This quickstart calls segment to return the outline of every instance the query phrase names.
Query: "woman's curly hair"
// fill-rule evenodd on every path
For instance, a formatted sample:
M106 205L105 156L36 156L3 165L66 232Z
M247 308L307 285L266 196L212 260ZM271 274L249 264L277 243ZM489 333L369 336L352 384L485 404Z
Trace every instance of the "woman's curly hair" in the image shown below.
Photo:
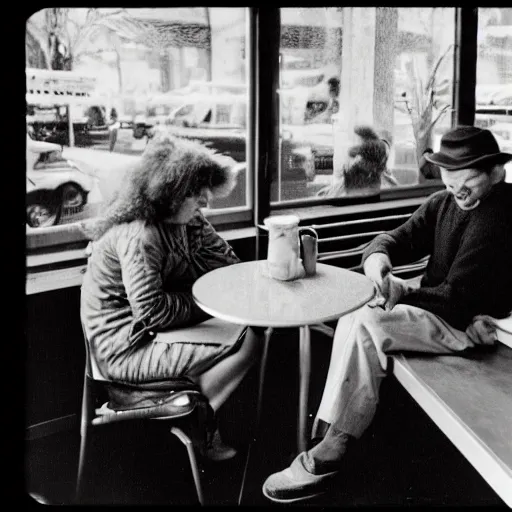
M150 141L137 164L128 169L120 186L115 192L105 206L103 214L89 225L84 225L84 231L93 240L99 240L112 226L137 220L145 220L153 224L170 217L178 211L186 198L197 194L204 188L211 190L213 196L224 197L232 191L236 183L236 173L233 169L235 161L229 157L214 152L199 143L174 137L167 133L159 133Z

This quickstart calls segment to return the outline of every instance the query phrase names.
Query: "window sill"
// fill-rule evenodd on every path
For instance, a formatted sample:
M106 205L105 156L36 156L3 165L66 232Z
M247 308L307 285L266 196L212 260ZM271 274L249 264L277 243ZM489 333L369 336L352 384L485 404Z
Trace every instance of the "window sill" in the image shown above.
M87 240L83 240L84 247L41 252L27 255L26 262L27 273L26 278L26 295L30 295L75 286L80 286L86 267L86 261L87 257L85 252ZM245 238L252 238L256 236L256 227L246 227L245 228L231 229L226 230L218 229L218 231L228 242ZM76 236L71 239L76 242Z
M33 246L27 240L27 248L32 248L32 253L27 255L26 264L27 268L26 293L28 295L74 286L80 286L83 274L86 267L86 257L85 250L88 241L82 234L77 244L77 235L80 231L78 225L69 225L64 239L69 241L67 246L39 248L36 253ZM313 223L318 220L327 218L338 219L357 217L361 215L367 216L381 212L410 207L416 207L422 204L427 196L423 196L394 199L379 202L340 206L322 205L304 206L274 211L272 215L291 213L298 215L302 223ZM257 228L253 226L239 228L229 229L217 228L218 232L228 241L257 237ZM34 236L43 238L54 230L47 228L44 233L34 233ZM74 247L69 247L72 242Z

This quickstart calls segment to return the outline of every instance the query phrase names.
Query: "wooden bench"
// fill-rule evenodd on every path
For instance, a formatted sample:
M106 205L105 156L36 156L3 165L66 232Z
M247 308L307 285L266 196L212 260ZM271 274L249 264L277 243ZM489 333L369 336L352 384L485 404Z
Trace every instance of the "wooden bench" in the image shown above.
M415 354L401 354L391 357L393 372L398 381L455 446L466 458L506 504L512 508L512 327L507 323L505 336L496 351L478 359L469 359L459 356L438 356ZM353 223L360 230L353 234L327 238L320 236L319 245L319 261L330 264L336 264L360 271L360 257L370 242L366 239L379 233L374 226L386 218L377 218L314 226L317 230L326 229L348 229ZM414 284L418 284L427 262L427 257L412 264L394 268L394 273ZM334 326L320 325L312 328L333 337ZM396 216L396 222L401 223L409 214ZM338 244L346 244L349 239L355 243L349 248ZM379 229L389 229L379 225ZM335 240L340 247L334 245Z
M400 354L392 357L393 373L400 383L455 446L466 458L508 506L512 508L512 348L500 343L496 351L477 359L469 359L458 356L435 356Z

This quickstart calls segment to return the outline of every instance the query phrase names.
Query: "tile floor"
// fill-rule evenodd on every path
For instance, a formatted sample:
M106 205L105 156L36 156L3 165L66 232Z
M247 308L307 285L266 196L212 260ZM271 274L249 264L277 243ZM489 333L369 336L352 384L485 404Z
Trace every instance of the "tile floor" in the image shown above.
M391 377L383 384L381 401L376 418L346 461L346 469L339 476L328 494L304 505L348 507L359 506L505 506L486 483L396 382ZM175 438L160 430L163 426L150 421L151 425L108 425L95 444L86 501L91 504L144 505L185 505L198 503L185 450ZM282 330L275 333L270 345L262 422L259 435L253 447L241 505L279 506L268 501L261 493L261 485L268 475L287 466L295 455L298 390L298 336L295 330ZM232 460L220 463L205 463L203 477L208 503L214 505L237 505L246 452L254 419L258 374L254 368L225 405L220 417L221 427L226 441L239 449L239 455ZM25 489L49 504L72 504L79 448L79 432L70 431L25 443ZM323 335L313 333L310 420L321 398L322 386L328 368L331 341Z

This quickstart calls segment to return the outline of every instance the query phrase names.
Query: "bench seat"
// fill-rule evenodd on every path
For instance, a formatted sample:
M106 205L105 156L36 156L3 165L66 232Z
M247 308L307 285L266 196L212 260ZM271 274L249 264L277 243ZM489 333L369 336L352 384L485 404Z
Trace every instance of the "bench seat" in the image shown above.
M392 357L393 371L395 377L449 439L474 467L506 504L512 508L512 349L498 342L497 350L477 359L469 359L457 356L437 356L402 353Z

